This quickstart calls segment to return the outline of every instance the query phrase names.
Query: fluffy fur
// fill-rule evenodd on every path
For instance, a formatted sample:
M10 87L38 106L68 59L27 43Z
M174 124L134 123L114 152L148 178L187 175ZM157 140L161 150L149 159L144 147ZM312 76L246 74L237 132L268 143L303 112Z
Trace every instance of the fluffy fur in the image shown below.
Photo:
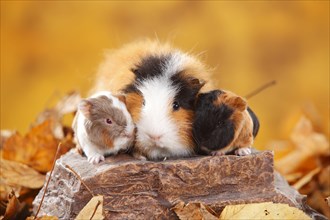
M77 141L80 146L87 157L89 162L94 163L98 163L104 160L104 156L110 154L116 154L123 149L125 151L132 146L134 138L134 125L131 116L127 110L124 102L125 98L122 96L115 97L109 92L99 92L86 99L82 100L79 105L77 114L73 123L73 127L75 131Z
M127 107L132 116L137 128L136 141L134 149L134 155L139 158L155 160L163 159L167 157L182 157L192 155L194 152L195 144L192 138L192 122L194 114L194 105L197 94L204 85L204 80L210 80L210 75L204 65L192 56L173 48L168 44L162 44L156 41L145 40L125 46L121 49L114 51L108 55L105 62L100 68L93 91L98 90L108 90L124 92L126 95ZM211 83L204 88L212 87Z
M250 147L252 146L254 139L258 132L259 128L259 122L256 116L248 106L244 99L228 91L215 90L207 93L200 94L196 103L196 110L193 133L198 146L201 153L214 154L225 154L235 150L235 154L240 155L246 155L251 153Z

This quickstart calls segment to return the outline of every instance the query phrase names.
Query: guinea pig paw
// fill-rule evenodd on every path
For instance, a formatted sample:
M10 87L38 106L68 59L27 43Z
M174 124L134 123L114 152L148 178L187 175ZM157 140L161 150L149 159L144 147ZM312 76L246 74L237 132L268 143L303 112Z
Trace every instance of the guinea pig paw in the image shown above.
M95 155L88 157L88 162L92 163L93 164L97 164L105 160L104 156L100 154L95 154Z
M213 156L221 156L225 155L225 153L220 151L212 151L211 154Z
M242 147L244 148L240 148L235 151L235 155L242 156L250 155L252 153L251 148L247 147Z

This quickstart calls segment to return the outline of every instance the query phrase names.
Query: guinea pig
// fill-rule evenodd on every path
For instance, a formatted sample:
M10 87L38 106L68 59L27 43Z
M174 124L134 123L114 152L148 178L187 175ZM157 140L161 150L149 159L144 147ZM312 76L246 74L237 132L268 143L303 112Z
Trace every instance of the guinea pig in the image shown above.
M195 100L202 87L206 89L212 87L212 83L205 84L210 78L210 74L206 67L197 59L193 56L173 48L168 44L163 44L157 41L146 40L137 42L127 45L122 48L109 53L104 63L102 64L96 77L95 85L92 90L109 90L122 92L125 94L127 107L132 116L137 129L135 144L133 150L133 155L139 159L160 160L165 158L178 157L186 157L194 154L195 146L192 135L192 121L194 117L194 106Z
M90 163L98 163L105 160L104 156L112 154L113 155L117 154L120 151L126 151L133 145L134 137L134 130L135 128L131 116L128 111L125 104L125 97L121 95L117 96L112 95L110 92L104 91L96 93L90 97L81 101L78 106L78 110L73 123L73 128L75 132L75 137L77 142L83 151Z
M222 155L228 153L233 152L237 155L247 155L251 154L251 147L259 129L259 122L257 117L251 109L247 106L247 102L242 98L229 91L218 90L214 90L207 93L199 94L196 104L195 116L193 126L193 135L198 147L199 152L214 155Z

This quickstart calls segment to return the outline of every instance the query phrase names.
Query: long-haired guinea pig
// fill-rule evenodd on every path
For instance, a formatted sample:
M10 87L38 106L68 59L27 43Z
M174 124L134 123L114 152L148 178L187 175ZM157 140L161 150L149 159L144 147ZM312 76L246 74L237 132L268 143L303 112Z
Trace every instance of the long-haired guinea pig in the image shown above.
M193 127L193 132L195 140L197 143L199 152L215 155L222 155L234 151L236 155L247 155L251 153L251 147L259 129L259 122L256 116L251 109L247 106L247 102L242 98L229 91L216 90L209 92L200 94L197 99L195 117Z
M127 107L137 128L136 139L135 145L133 149L135 157L142 159L157 160L173 157L185 157L194 154L195 143L192 136L192 122L194 115L194 105L197 95L205 84L210 78L209 72L203 64L193 56L173 48L168 44L162 44L157 41L146 40L133 43L125 46L108 54L106 60L101 67L97 75L95 85L92 91L99 90L109 90L122 92L126 94L126 99ZM212 87L212 83L208 83L205 88Z
M112 155L116 154L120 151L126 151L133 145L134 137L134 130L135 128L131 116L127 110L125 104L125 100L124 96L114 96L109 92L103 91L97 93L86 99L83 99L79 104L77 113L73 123L73 128L75 132L75 137L77 142L87 157L89 162L94 163L98 163L105 160L104 156L112 154Z

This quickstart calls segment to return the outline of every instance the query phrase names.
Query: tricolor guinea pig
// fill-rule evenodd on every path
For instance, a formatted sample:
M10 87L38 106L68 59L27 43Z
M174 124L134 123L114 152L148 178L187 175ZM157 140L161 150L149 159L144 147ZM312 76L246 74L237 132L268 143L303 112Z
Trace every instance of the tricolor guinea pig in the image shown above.
M133 145L134 137L134 125L131 116L128 111L125 104L125 96L115 96L105 90L101 92L98 92L90 97L81 101L78 106L78 110L73 123L73 128L75 132L75 137L77 142L87 157L88 161L92 163L98 163L105 160L104 156L117 154L120 151L126 151Z
M247 102L242 98L229 91L216 90L209 92L200 94L197 98L195 116L193 126L193 133L200 152L215 155L222 155L234 151L236 155L247 155L251 153L251 147L259 129L259 122L256 116L251 109L247 106Z
M146 40L133 43L125 46L108 54L106 60L100 67L93 90L106 90L119 91L126 94L126 103L129 111L137 128L135 144L133 151L134 156L141 159L158 160L174 157L186 157L194 154L195 143L192 136L192 121L194 117L195 104L196 98L202 87L207 89L212 86L210 82L204 86L204 82L209 80L210 76L209 72L203 64L197 59L191 55L173 48L168 44L163 44L157 41Z

